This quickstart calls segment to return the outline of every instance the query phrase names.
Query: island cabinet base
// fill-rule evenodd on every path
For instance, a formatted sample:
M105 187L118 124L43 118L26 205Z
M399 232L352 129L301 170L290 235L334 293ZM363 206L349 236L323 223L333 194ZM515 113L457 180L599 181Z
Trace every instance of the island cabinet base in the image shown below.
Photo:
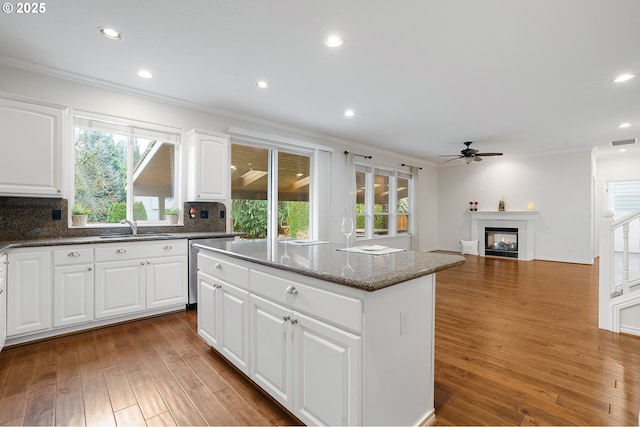
M302 422L311 425L410 425L429 424L434 422L433 365L434 339L434 275L428 275L371 292L228 256L221 252L201 248L198 257L199 276L211 280L200 280L200 295L211 293L212 298L200 298L198 306L198 329L201 336L240 369L254 382ZM220 314L221 304L215 302L214 294L229 286L235 287L249 295L238 300L248 309L234 309L230 318ZM223 351L224 343L219 340L221 330L241 338L234 353L242 356L242 363L237 357L231 358Z

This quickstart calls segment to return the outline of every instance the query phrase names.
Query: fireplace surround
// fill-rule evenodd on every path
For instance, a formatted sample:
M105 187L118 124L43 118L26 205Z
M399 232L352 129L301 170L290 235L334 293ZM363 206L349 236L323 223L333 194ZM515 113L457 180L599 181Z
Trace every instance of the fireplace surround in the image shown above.
M471 240L477 240L484 243L479 245L479 256L492 255L486 252L485 231L486 228L506 228L517 229L517 256L512 257L517 259L527 261L535 259L534 247L535 227L535 223L538 211L477 211L475 212L470 212L471 218Z

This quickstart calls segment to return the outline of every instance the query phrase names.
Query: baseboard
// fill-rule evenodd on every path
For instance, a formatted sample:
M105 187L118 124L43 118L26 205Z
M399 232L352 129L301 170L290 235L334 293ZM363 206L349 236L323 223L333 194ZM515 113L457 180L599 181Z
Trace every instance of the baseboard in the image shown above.
M619 331L621 332L620 333L637 336L640 336L640 328L636 327L624 326L620 326Z
M418 424L420 426L429 426L434 425L436 420L435 409L433 409L427 413L423 418L423 421Z

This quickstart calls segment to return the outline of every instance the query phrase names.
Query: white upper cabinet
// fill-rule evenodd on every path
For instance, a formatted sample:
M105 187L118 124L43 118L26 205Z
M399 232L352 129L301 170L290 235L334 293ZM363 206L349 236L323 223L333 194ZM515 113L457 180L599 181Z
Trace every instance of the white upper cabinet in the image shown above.
M187 140L189 153L188 190L188 201L225 201L230 198L229 175L230 139L228 135L199 130L193 130L187 133Z
M68 111L67 107L0 97L0 195L9 196L62 197L62 161L64 121Z

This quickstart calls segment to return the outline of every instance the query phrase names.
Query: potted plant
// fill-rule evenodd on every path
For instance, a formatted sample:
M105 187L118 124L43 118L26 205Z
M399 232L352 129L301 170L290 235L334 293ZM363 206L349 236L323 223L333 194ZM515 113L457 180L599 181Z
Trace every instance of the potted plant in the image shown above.
M80 204L76 204L72 210L72 226L86 226L88 215L90 212L90 210L85 208Z
M169 222L169 224L177 224L180 212L180 210L176 208L167 208L164 213Z

